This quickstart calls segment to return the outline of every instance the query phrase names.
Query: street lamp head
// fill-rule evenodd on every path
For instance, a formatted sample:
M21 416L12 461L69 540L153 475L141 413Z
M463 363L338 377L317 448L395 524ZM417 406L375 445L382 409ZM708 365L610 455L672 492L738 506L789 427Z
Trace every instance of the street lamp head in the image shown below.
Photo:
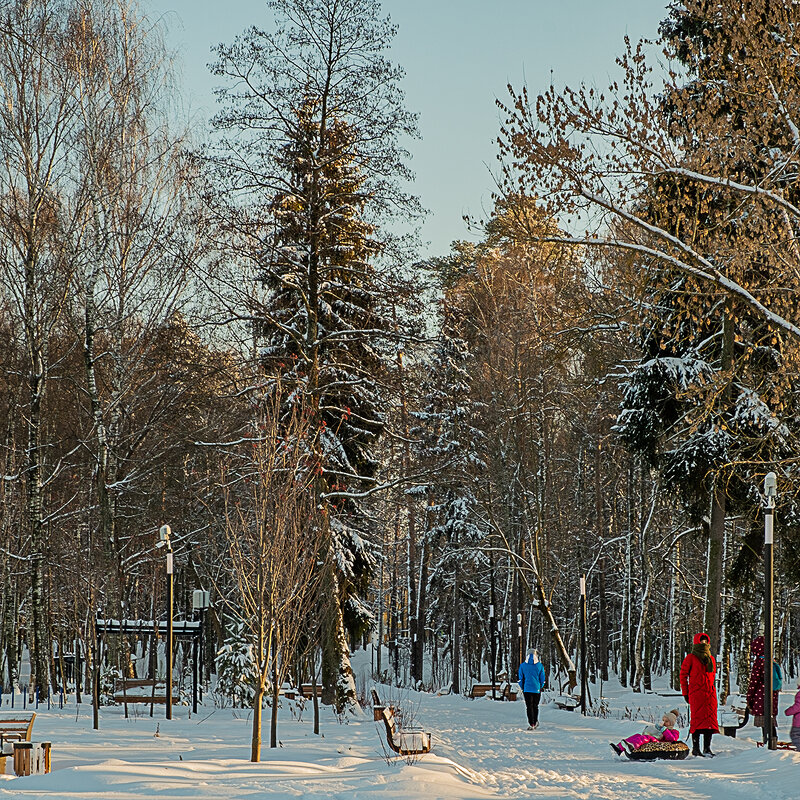
M171 534L171 530L170 526L165 524L159 528L159 542L168 542Z
M764 483L764 493L766 498L773 498L777 497L777 477L775 472L770 472L765 476Z
M193 595L193 610L207 610L210 606L210 593L206 590L194 590Z

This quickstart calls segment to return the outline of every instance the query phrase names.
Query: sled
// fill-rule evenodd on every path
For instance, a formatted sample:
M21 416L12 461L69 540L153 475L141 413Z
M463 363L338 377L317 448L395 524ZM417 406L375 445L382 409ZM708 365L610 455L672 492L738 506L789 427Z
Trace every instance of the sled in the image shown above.
M776 749L787 750L795 750L795 748L791 741L776 741ZM757 747L766 747L765 742L761 741L756 742Z
M676 742L672 742L654 741L656 742L647 742L635 750L626 752L627 757L632 760L650 761L659 759L676 760L681 760L686 758L690 751L686 743L681 741Z

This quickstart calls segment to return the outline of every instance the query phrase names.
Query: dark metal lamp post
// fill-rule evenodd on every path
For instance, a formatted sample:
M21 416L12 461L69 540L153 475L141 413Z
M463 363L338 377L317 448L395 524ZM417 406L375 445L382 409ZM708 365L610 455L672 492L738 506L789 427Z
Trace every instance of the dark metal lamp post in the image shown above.
M764 495L765 499L764 512L765 528L764 553L765 597L764 632L764 738L770 750L775 750L777 745L773 723L772 704L773 686L773 641L774 619L773 562L774 539L773 534L774 513L777 494L777 477L774 471L764 477Z
M580 652L581 674L580 703L582 715L586 715L587 689L587 672L586 643L586 580L585 575L580 577Z
M166 546L166 569L168 598L167 621L166 654L166 719L172 720L172 689L173 667L173 617L174 595L174 576L173 553L170 539L171 531L170 526L165 524L159 530L159 540L156 547Z
M200 693L200 700L202 700L203 658L204 649L203 644L204 616L210 605L210 593L206 590L198 589L193 592L193 610L199 614L199 632L193 639L193 663L194 671L192 712L197 714L198 689Z
M495 614L495 607L491 603L489 607L490 641L490 649L491 665L490 672L492 699L496 699L496 637Z

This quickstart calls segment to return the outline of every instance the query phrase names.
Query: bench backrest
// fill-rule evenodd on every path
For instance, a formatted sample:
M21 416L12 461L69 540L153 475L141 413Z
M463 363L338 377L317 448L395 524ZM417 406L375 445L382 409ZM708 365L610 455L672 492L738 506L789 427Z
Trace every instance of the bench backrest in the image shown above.
M26 741L31 741L32 729L36 714L33 712L26 714L0 715L0 735L8 738L9 734L16 738Z
M389 707L384 707L382 714L384 720L388 729L394 734L396 730L396 724L394 715L393 710Z
M396 752L400 753L400 742L398 741L397 730L393 711L389 708L385 707L382 712L382 716L386 727L387 739L390 748Z

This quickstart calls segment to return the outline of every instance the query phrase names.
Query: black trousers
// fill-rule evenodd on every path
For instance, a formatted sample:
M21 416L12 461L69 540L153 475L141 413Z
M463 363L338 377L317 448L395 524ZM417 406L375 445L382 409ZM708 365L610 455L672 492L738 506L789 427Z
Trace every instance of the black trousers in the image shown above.
M540 698L540 693L527 692L523 692L526 706L527 717L529 725L535 726L538 721L538 714Z
M699 751L700 734L702 733L704 742L703 751L710 751L711 740L714 731L710 729L698 729L692 734L693 744L693 751Z

